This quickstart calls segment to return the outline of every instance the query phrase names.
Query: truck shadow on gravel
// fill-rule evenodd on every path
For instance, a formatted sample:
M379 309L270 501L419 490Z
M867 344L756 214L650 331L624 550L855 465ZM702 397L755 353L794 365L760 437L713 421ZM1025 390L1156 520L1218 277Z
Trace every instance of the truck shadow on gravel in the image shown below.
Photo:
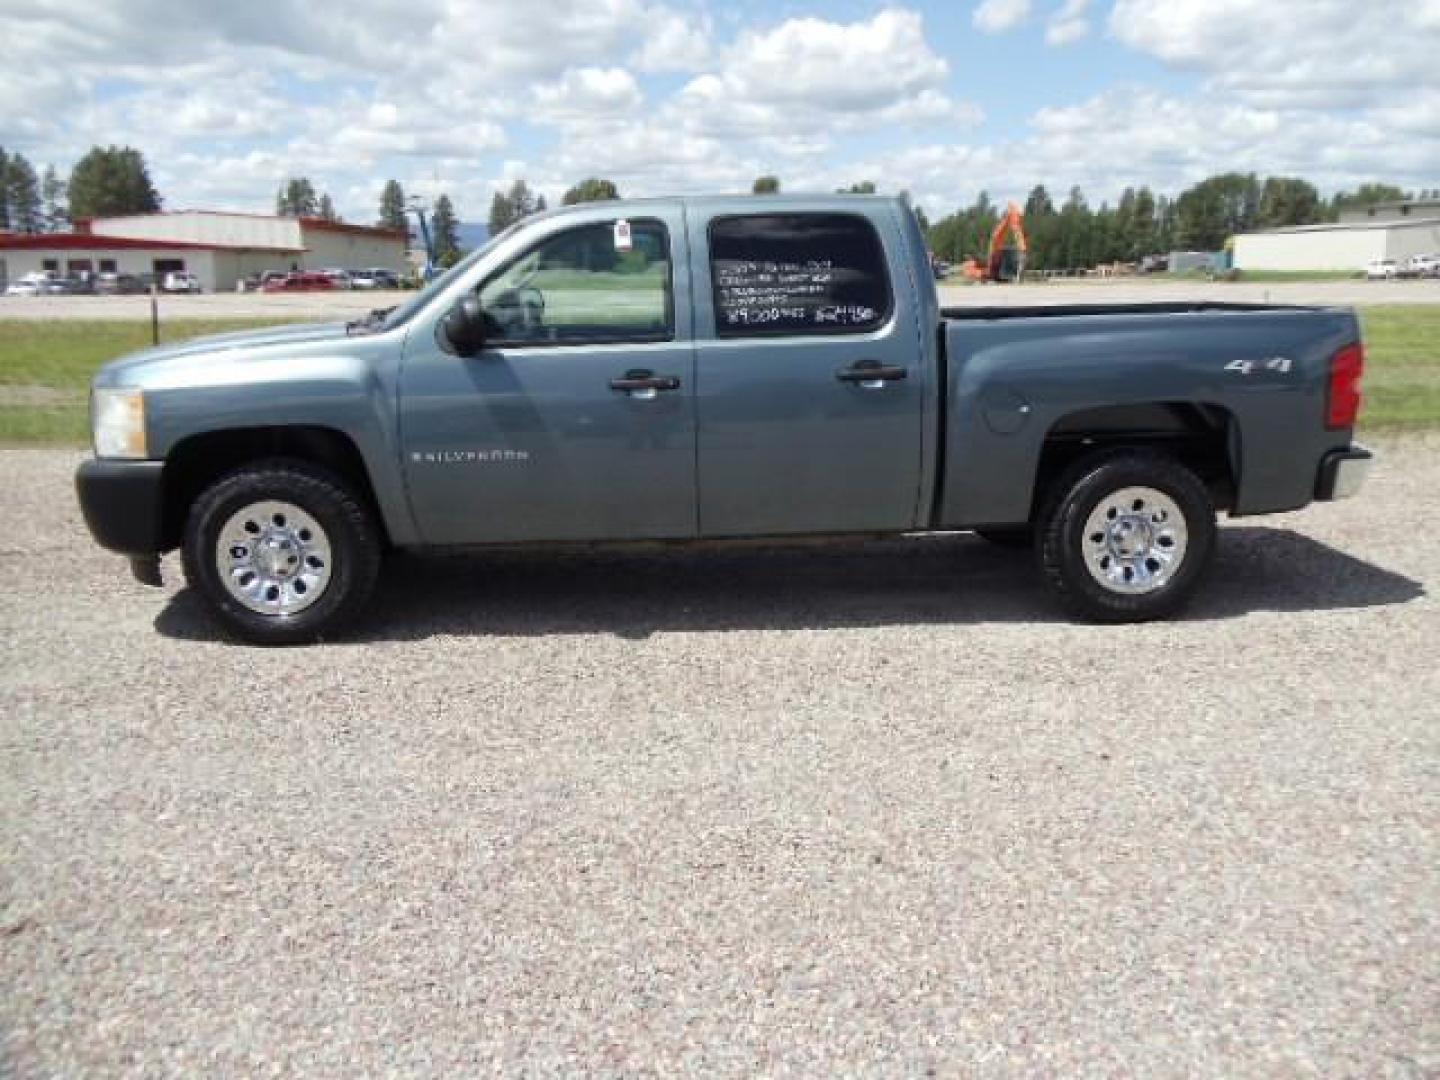
M440 635L515 636L607 632L638 640L662 632L859 628L902 625L1069 621L1040 584L1030 553L1001 550L970 535L858 543L657 550L481 551L396 557L386 565L370 614L349 642L418 640ZM1287 529L1258 526L1224 527L1210 577L1182 618L1189 622L1231 618L1258 611L1310 611L1399 605L1425 595L1422 585ZM156 621L157 630L175 638L211 640L219 636L191 589L178 592Z

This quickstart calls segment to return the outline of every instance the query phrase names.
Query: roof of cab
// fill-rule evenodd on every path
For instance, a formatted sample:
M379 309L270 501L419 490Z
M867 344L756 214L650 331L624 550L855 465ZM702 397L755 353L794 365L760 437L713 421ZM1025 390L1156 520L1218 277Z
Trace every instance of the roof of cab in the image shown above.
M839 209L849 206L882 203L887 204L904 203L900 195L835 193L757 194L735 193L718 195L677 195L594 201L554 207L531 217L557 216L565 213L601 207L622 207L629 211L642 211L648 208L672 207L677 204L708 210L724 209L730 211L776 209L802 210Z

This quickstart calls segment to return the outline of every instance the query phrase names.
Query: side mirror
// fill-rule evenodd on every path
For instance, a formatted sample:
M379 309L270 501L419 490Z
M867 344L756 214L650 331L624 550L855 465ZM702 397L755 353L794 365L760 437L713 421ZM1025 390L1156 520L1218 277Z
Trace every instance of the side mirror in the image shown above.
M447 313L442 322L442 332L449 343L459 355L472 355L482 350L485 340L486 320L484 312L477 297L473 295L466 295Z

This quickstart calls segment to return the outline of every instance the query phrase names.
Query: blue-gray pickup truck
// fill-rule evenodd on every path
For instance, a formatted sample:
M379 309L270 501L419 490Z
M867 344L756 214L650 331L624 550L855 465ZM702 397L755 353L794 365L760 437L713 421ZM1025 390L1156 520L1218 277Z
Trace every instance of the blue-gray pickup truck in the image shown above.
M1083 619L1132 622L1171 614L1197 587L1216 541L1216 511L1236 516L1289 510L1356 491L1371 455L1352 441L1364 352L1350 310L1212 303L940 308L921 231L904 201L876 196L681 198L585 204L531 217L502 233L404 304L352 322L223 335L150 350L105 365L92 388L94 452L76 478L85 519L100 545L128 556L139 579L159 584L159 554L180 547L187 580L230 633L270 645L316 640L349 627L370 596L387 551L465 545L680 541L973 531L995 542L1029 546L1058 600Z

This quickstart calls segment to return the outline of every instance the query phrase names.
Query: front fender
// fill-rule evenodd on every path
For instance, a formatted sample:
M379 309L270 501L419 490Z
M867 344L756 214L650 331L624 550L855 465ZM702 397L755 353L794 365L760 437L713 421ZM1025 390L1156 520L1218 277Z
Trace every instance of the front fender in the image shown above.
M364 349L342 352L316 352L300 356L278 352L273 355L249 354L236 363L223 353L209 366L199 357L179 368L153 372L143 383L150 457L163 459L186 438L229 430L295 426L334 430L349 439L361 457L391 540L402 545L418 541L400 473L394 380L388 365L376 362Z

